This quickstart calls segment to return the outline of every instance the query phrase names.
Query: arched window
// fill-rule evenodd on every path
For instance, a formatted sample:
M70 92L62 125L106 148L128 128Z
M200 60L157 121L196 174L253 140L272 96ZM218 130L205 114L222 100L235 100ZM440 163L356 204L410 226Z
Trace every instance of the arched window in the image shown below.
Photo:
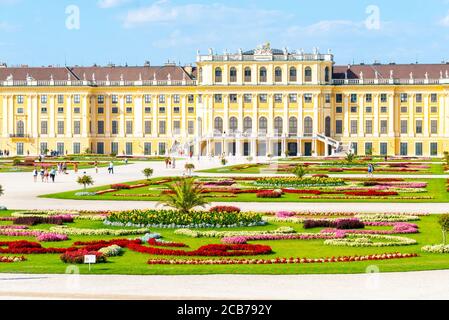
M251 82L252 80L252 72L250 67L246 67L244 71L244 81L247 82Z
M313 134L313 119L310 117L306 117L304 120L304 135L307 136L312 136Z
M215 134L223 134L223 119L219 117L216 117L214 121L214 128Z
M325 82L329 82L330 80L330 71L329 67L326 67L325 70Z
M267 71L265 67L262 67L260 70L260 82L267 82Z
M296 117L291 117L289 120L289 133L290 135L294 135L296 136L298 132L298 122Z
M20 119L17 123L17 135L20 137L24 137L25 133L25 131L24 122L21 120Z
M295 67L291 67L290 69L289 76L289 81L292 82L296 82L297 80L297 69Z
M244 133L251 134L252 132L252 121L251 117L246 117L244 120Z
M304 73L304 81L307 82L312 82L312 69L310 67L306 67Z
M235 133L238 129L238 119L235 117L231 117L229 123L230 134L231 133Z
M268 122L266 117L261 117L259 120L259 133L266 134L268 129Z
M220 83L222 82L222 69L218 67L215 70L215 82Z
M237 82L237 69L233 67L230 70L230 82Z
M274 131L275 135L279 136L282 135L283 131L283 119L280 117L276 117L274 121Z
M282 69L280 67L276 67L275 70L275 82L282 82Z

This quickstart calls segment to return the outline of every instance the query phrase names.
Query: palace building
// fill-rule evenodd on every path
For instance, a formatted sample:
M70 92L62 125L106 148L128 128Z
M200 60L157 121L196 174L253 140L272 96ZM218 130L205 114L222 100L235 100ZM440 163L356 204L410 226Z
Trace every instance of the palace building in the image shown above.
M327 156L343 154L350 150L359 155L418 156L437 157L449 150L449 64L382 64L337 66L331 53L322 54L316 49L311 53L273 49L267 44L250 51L239 50L236 54L215 54L212 49L205 55L197 54L196 66L179 66L172 64L156 67L148 63L140 67L105 66L79 67L10 67L0 64L0 150L7 150L12 155L38 155L53 150L63 154L93 153L127 155L162 155L173 154L259 156Z

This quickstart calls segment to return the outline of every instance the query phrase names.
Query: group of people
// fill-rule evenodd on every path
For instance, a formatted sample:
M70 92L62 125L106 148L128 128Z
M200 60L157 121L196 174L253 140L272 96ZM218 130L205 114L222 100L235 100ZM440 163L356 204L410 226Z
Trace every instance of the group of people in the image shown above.
M33 171L33 174L34 182L37 182L39 176L41 177L41 181L44 182L48 183L51 178L51 180L54 184L55 183L55 179L56 177L57 171L55 167L50 168L52 169L41 167L39 171L36 166Z
M8 157L10 155L10 151L5 149L6 150L0 150L0 156L3 156Z
M165 161L166 166L167 170L169 168L176 169L176 160L173 156L172 158L166 158Z

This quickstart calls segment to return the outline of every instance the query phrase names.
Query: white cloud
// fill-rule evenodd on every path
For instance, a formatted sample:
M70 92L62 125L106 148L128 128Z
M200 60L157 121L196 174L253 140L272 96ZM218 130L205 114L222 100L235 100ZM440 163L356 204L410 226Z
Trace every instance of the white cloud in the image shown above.
M443 26L444 27L449 27L449 12L446 16L439 21L439 25Z
M99 0L98 3L98 7L102 8L103 9L107 9L121 6L130 2L132 0Z

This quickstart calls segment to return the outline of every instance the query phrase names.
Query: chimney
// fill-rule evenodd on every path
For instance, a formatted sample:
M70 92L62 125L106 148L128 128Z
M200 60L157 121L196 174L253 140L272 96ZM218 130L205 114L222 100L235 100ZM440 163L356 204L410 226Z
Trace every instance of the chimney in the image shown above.
M144 66L145 67L150 67L151 66L150 61L146 60L148 61L145 61Z

